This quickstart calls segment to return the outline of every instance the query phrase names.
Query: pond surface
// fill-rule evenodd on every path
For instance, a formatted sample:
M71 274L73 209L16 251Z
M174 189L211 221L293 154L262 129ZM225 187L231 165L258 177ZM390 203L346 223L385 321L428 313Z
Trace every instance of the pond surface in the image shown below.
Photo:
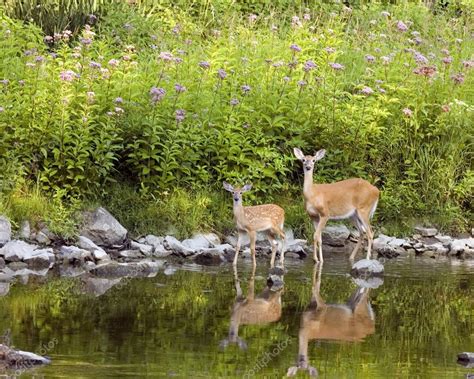
M12 344L18 349L45 354L52 358L52 364L22 373L22 377L51 378L186 377L282 377L303 358L325 378L463 378L474 369L466 369L456 363L457 352L474 351L474 263L447 260L435 262L429 259L403 258L386 261L383 285L369 291L359 288L348 274L351 264L342 256L327 257L321 272L309 260L287 263L284 290L270 291L266 286L268 261L259 261L254 282L250 266L240 260L238 276L242 293L236 304L236 282L231 265L210 268L189 264L160 272L153 278L94 279L47 277L30 277L26 284L19 281L12 285L8 294L0 299L0 333L10 330ZM299 370L296 377L306 377L308 372ZM253 287L256 297L245 299ZM350 298L352 307L346 306Z

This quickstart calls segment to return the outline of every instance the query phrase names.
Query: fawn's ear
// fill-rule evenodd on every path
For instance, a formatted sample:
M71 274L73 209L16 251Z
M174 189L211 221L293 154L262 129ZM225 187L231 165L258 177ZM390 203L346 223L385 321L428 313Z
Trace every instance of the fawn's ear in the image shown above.
M252 186L252 184L245 184L242 188L241 190L242 192L246 192L250 190L251 190Z
M319 161L321 159L325 156L326 150L324 149L322 149L315 153L314 157L315 161Z
M224 189L230 192L233 192L234 190L233 186L228 183L225 181L224 180L223 185Z
M305 157L303 153L300 149L296 148L293 149L294 154L299 160L303 160Z

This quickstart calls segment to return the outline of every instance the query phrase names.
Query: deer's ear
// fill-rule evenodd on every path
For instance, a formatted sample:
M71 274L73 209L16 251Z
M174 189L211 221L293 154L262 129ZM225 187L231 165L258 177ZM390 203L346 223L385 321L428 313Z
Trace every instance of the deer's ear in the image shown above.
M224 189L230 192L233 192L234 190L233 186L228 183L225 181L224 180L223 185Z
M293 149L294 154L299 160L303 160L304 159L304 155L302 151L300 149L296 148Z
M325 156L326 150L324 149L322 149L317 152L316 153L313 158L316 160L314 161L319 161L321 159Z
M251 190L252 186L252 184L245 184L242 188L241 190L242 192L246 192L250 190Z

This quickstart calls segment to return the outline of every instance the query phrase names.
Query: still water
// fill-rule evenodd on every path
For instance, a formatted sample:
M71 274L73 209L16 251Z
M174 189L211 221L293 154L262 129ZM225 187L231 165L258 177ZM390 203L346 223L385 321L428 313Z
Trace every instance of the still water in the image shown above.
M45 278L30 276L28 280L14 282L6 296L0 298L0 333L10 330L12 344L18 349L45 354L52 359L52 364L22 373L21 377L49 378L200 377L240 378L245 377L280 378L290 372L301 378L317 372L320 378L464 378L474 371L456 364L456 353L474 350L474 262L438 261L409 257L386 261L383 283L376 289L361 289L349 275L350 263L342 256L327 257L321 270L308 261L287 262L283 288L267 288L268 261L260 261L254 276L249 265L241 261L236 276L230 265L211 267L177 263L166 271L162 270L154 277L105 279L85 277L61 278L52 274Z

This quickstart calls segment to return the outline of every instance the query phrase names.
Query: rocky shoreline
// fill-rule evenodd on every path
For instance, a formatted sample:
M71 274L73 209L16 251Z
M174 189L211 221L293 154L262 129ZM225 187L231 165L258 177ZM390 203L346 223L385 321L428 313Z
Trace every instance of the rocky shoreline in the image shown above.
M228 236L222 239L214 233L196 234L192 238L181 241L172 236L160 236L148 235L135 241L128 238L128 231L104 208L99 208L94 211L86 214L83 227L75 245L62 244L44 225L40 230L32 231L28 222L24 222L17 234L13 239L9 220L0 215L0 287L0 297L8 293L9 282L15 277L34 275L44 276L51 269L56 269L66 276L75 276L82 272L87 272L104 277L147 276L166 264L166 258L174 256L180 259L186 259L201 265L216 265L233 260L236 236ZM456 259L474 259L474 237L458 239L439 234L436 229L419 227L411 238L404 239L392 237L381 234L374 240L374 249L375 257L393 258L402 255L421 255L433 258L442 257L450 257ZM323 233L324 253L343 253L351 250L355 242L356 232L343 225L327 226ZM311 257L311 247L306 240L295 239L292 231L287 229L286 234L287 239L285 259L296 260ZM262 234L257 240L257 254L261 255L270 254L270 245ZM249 240L243 242L242 259L250 258Z

